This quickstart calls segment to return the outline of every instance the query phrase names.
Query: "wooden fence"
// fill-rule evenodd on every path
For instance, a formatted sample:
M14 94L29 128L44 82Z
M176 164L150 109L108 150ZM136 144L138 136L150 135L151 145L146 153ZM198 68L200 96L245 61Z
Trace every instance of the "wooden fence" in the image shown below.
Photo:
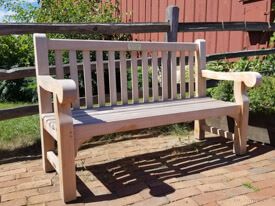
M165 41L173 42L177 42L177 34L180 32L191 32L214 31L275 31L275 23L270 24L261 22L223 22L201 23L178 23L179 15L179 8L174 6L168 6L166 13L167 22L157 23L147 23L103 24L0 24L0 35L19 34L46 33L87 33L85 34L94 33L109 34L128 33L141 33L164 32L166 33L165 37ZM207 61L212 61L227 58L234 58L246 56L251 56L273 54L275 53L275 49L266 49L264 50L250 50L210 55L207 56ZM0 121L3 120L36 114L38 113L38 105L31 105L29 106L25 106L9 109L0 110ZM12 80L30 77L35 77L35 67L22 67L20 68L15 68L7 70L0 70L0 80ZM65 73L69 73L69 65L64 65ZM95 69L95 63L91 62L91 69ZM53 74L55 69L55 68L53 65L50 69ZM81 70L83 69L81 64L78 64L78 69ZM107 63L105 63L104 68L107 68ZM141 60L137 63L141 66ZM116 63L119 67L119 62ZM128 63L130 67L130 62L128 62Z

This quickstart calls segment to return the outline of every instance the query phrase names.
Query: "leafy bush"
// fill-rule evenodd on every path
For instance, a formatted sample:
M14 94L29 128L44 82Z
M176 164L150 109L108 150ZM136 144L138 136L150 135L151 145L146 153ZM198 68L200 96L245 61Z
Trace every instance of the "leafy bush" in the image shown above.
M258 72L265 76L274 76L275 74L275 55L268 55L264 57L245 58L241 58L239 61L235 62L221 61L217 61L209 62L206 67L210 70L217 71L221 71L225 72L232 71L253 71Z
M250 110L254 112L258 112L268 114L275 114L275 55L269 55L265 57L257 57L250 59L244 58L237 62L227 62L223 61L215 62L210 62L207 68L216 71L255 71L261 73L263 76L263 80L262 84L258 87L253 88L248 90L248 95L250 99ZM233 88L233 82L227 81L220 81L217 86L218 87L208 89L208 95L216 99L227 101L234 101Z
M249 92L250 103L250 107L252 111L257 112L268 114L275 114L275 77L265 77L264 76L262 85L253 89L252 88Z
M266 114L275 114L275 77L263 77L263 81L261 85L252 89L248 89L248 94L250 101L250 110L254 112L258 112ZM225 101L234 101L233 90L233 82L226 81L223 81L219 82L217 87L208 89L208 95L213 97L213 98Z

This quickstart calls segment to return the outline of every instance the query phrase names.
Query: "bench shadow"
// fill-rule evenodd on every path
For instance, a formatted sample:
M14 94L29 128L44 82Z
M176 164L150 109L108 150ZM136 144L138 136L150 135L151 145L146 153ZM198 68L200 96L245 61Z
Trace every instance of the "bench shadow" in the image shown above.
M248 148L249 152L245 155L241 156L237 156L232 153L232 141L219 137L211 137L202 142L184 146L168 149L163 151L155 152L123 158L118 160L106 163L94 165L86 165L85 168L79 167L78 171L86 170L94 175L104 186L108 192L99 195L93 192L81 178L77 177L77 185L80 196L75 202L98 202L117 199L123 197L130 196L138 193L145 189L149 189L150 195L156 197L165 196L174 192L175 192L175 189L164 181L174 178L180 178L180 180L189 180L198 178L202 176L200 172L228 165L261 155L274 149L270 146L264 146L260 143L249 142Z

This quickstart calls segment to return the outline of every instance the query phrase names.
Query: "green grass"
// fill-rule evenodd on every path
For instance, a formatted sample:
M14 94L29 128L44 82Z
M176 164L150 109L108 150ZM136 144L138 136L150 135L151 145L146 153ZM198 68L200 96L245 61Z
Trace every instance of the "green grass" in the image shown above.
M254 186L253 186L251 182L246 182L242 184L243 186L254 191L255 192L259 191L260 189Z
M40 137L39 132L39 120L38 115L32 115L34 116L29 116L25 117L12 119L8 120L0 121L0 150L4 151L8 150L9 151L15 150L15 149L29 146L39 141ZM0 109L4 109L16 107L26 105L26 103L0 103Z

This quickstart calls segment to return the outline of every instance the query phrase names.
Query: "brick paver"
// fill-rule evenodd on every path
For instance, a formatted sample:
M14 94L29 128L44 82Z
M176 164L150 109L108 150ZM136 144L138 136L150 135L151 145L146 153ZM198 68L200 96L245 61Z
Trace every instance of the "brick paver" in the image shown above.
M204 142L191 144L172 136L162 136L158 137L135 138L104 144L95 143L80 151L76 159L78 199L69 204L76 206L90 206L94 205L113 206L139 205L144 206L164 205L169 206L197 206L201 205L210 206L244 205L263 206L275 205L275 151L272 147L256 143L249 143L249 152L243 156L235 156L232 152L232 142L222 138L210 137ZM42 170L41 159L31 160L26 159L22 161L6 163L2 162L0 166L0 205L34 205L43 205L47 206L64 205L60 198L58 176L55 172L46 174Z

